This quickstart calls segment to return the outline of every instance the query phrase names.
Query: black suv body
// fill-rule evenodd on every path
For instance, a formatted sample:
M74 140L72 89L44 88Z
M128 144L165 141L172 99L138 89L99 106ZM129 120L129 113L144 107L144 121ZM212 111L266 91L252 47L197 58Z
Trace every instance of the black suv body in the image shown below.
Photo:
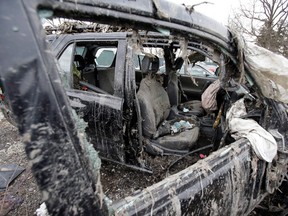
M282 103L262 95L261 88L248 64L244 61L241 43L224 27L190 9L161 0L145 1L44 1L32 1L26 2L20 1L0 1L1 23L1 79L5 95L14 114L20 133L24 138L27 155L49 211L52 215L103 215L107 214L124 215L146 215L150 214L175 215L246 215L269 193L273 192L282 182L287 174L287 113ZM184 148L164 147L155 141L155 134L150 134L144 130L146 117L143 113L143 103L139 102L141 97L138 93L141 88L144 67L139 50L149 57L142 47L161 48L164 54L166 76L162 76L165 87L165 91L169 92L169 82L177 94L169 98L169 106L178 105L186 100L196 99L204 91L204 87L216 79L207 77L196 79L202 86L193 91L185 77L181 83L187 83L186 98L178 85L178 79L175 75L185 61L196 62L195 52L219 64L221 87L230 93L235 91L229 85L231 78L238 79L245 73L246 78L250 83L248 87L261 105L251 117L255 117L265 129L277 129L283 138L277 139L278 150L272 164L258 158L252 150L248 140L244 138L225 142L227 134L225 123L225 106L216 113L218 120L222 117L220 134L216 125L215 133L221 137L216 139L213 152L206 158L128 197L110 203L101 192L99 172L100 161L97 150L102 158L114 161L147 172L152 172L145 165L145 157L152 155L158 157L171 154L183 155L195 150L191 146ZM103 34L89 33L73 34L48 37L49 46L39 19L48 15L92 21L138 30L157 31L162 34L117 33ZM81 70L81 80L74 88L74 62L77 54L85 64L85 68L78 65L76 70ZM211 137L199 128L199 119L192 114L188 116L196 119L195 128L200 130L200 142L196 144L204 148ZM106 56L112 56L111 61L99 60L103 51ZM186 115L174 110L171 119ZM155 64L151 61L145 72L153 70ZM177 49L185 53L176 58ZM231 98L231 103L227 102L227 108L235 102ZM9 8L13 8L15 15L11 15ZM187 58L187 50L191 50L192 54ZM182 143L177 139L174 146ZM77 112L78 118L72 108Z

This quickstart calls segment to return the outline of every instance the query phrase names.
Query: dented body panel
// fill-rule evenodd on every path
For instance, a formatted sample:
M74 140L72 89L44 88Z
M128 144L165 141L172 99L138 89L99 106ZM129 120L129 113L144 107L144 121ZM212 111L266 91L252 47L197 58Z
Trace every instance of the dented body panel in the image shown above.
M132 61L131 47L126 48L126 42L118 42L126 61L115 60L120 63L117 68L122 74L116 82L115 91L112 96L100 95L91 97L88 92L80 96L76 89L65 91L62 85L55 60L46 43L37 13L53 11L54 15L84 20L91 20L138 29L168 30L171 34L203 39L203 43L208 41L223 51L233 62L237 62L237 48L228 30L195 12L190 13L182 6L159 0L149 1L90 1L86 0L68 1L15 1L1 0L0 5L0 20L1 68L0 72L1 80L15 116L20 133L24 137L25 149L38 184L41 190L50 214L55 215L106 215L110 212L122 215L146 215L151 214L182 215L247 215L263 198L268 192L272 192L281 184L287 171L287 151L288 147L287 136L287 113L282 104L263 98L268 107L264 114L272 117L262 124L268 127L277 128L284 138L277 140L279 157L275 158L275 163L269 166L254 155L246 139L242 139L216 151L205 159L147 188L140 192L110 205L104 200L101 191L97 186L100 178L88 158L84 143L84 135L77 130L71 107L83 113L83 118L92 118L87 120L97 144L111 147L106 156L123 162L126 156L124 152L140 140L137 134L123 132L123 126L129 131L135 128L135 122L140 119L139 108L134 100L135 88L135 74L131 73L134 69L127 63ZM103 130L103 123L112 127L110 131ZM62 46L55 46L60 54ZM11 15L11 7L17 16Z
M246 141L242 139L224 148L215 152L207 158L174 175L168 177L164 180L130 197L128 197L112 205L116 215L150 215L150 213L164 215L201 215L244 215L250 212L254 207L262 198L261 193L261 180L265 171L265 163L255 158L251 162L251 150ZM254 174L246 171L253 170ZM255 181L258 178L260 182Z

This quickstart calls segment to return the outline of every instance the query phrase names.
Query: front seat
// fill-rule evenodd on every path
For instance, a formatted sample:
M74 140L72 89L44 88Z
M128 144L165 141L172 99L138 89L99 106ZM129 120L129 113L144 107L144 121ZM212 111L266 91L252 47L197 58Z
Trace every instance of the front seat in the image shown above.
M167 86L167 91L170 103L172 107L171 110L172 110L171 115L174 116L182 115L183 116L193 116L202 117L204 114L204 110L201 105L201 101L197 100L188 101L184 103L179 104L179 87L182 88L181 85L180 80L178 80L178 77L176 73L172 71L168 76L169 76L169 80ZM175 64L175 70L177 70L181 68L183 64L184 60L180 57L176 59Z
M184 116L171 119L167 119L169 115L171 107L169 100L168 94L162 86L160 82L157 81L156 74L159 68L159 60L157 56L145 55L142 61L142 72L147 74L145 78L141 80L137 96L140 107L142 119L142 133L148 144L162 150L164 154L167 153L185 153L189 151L193 145L197 142L199 134L199 127L197 117L186 117ZM191 128L189 129L185 128L180 132L173 135L171 133L174 126L175 122L189 122Z

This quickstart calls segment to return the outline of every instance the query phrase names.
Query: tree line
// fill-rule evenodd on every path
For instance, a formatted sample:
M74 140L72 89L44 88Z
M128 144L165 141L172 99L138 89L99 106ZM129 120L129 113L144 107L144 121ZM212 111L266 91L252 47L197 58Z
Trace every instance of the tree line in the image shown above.
M229 24L230 28L242 33L248 38L252 38L258 45L268 49L269 50L281 54L287 58L288 58L288 0L251 0L251 1L243 3L240 2L240 6L238 10L234 12L232 16L229 20Z

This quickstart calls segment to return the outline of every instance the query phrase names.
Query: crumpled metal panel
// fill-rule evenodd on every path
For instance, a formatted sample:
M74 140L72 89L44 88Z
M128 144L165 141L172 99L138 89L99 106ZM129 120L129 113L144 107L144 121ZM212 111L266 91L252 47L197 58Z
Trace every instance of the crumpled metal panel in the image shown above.
M75 1L71 0L51 1L42 0L39 4L41 7L46 8L53 7L56 16L60 15L64 17L70 18L72 17L82 19L86 16L86 20L91 20L97 17L97 21L117 25L122 24L122 25L136 29L140 27L143 31L146 28L150 30L152 25L154 26L155 30L161 31L165 29L181 35L185 32L191 37L200 37L210 40L231 52L235 52L233 41L231 34L223 25L208 17L196 12L191 13L186 10L184 6L175 4L165 0L124 0L120 1L114 0L96 0L98 1L80 0Z
M188 8L185 8L185 6L178 3L171 2L167 3L166 1L160 0L153 0L153 2L157 10L157 14L159 18L171 20L169 21L173 22L180 23L187 26L191 26L192 28L201 29L202 31L206 31L216 36L223 38L223 40L227 40L228 42L229 37L229 33L225 27L221 24L214 20L204 15L197 12L197 7L190 12ZM213 33L211 30L211 26L214 26L213 31ZM193 4L193 2L190 3Z
M194 10L191 12L185 9L183 5L161 0L119 0L92 0L94 1L86 0L79 0L75 1L73 0L65 0L59 2L69 2L74 3L76 7L81 4L90 5L108 9L115 10L138 15L142 15L161 19L176 23L180 23L187 26L194 28L208 31L213 34L223 38L226 41L229 37L229 33L225 27L214 20L203 15L199 13ZM213 25L213 31L207 29Z
M258 85L262 93L265 97L273 99L277 101L282 102L287 104L288 102L288 59L280 55L278 55L268 50L258 46L252 43L246 43L246 46L244 50L245 57L245 61L251 70L251 74L255 81Z
M116 215L210 215L245 215L250 212L261 199L260 195L262 183L255 180L262 179L265 171L265 163L256 157L251 155L250 149L245 140L241 139L230 146L227 146L213 153L208 157L185 169L173 175L167 177L163 180L147 188L113 204L112 208L114 209ZM252 176L247 170L253 170Z

